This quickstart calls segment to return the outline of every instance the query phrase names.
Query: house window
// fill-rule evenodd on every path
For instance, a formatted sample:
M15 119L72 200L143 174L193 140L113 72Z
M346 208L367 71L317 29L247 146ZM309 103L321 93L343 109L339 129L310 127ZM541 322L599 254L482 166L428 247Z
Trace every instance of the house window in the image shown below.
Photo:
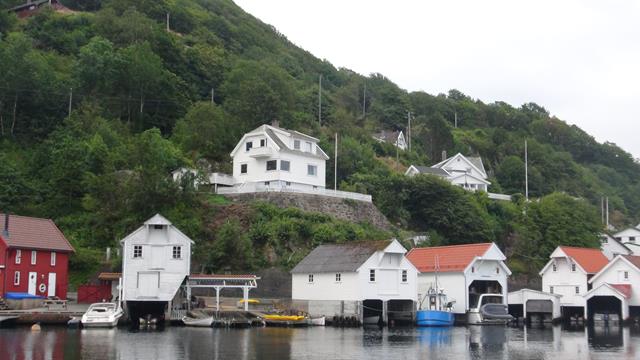
M249 151L253 146L252 142L247 142L246 145L246 151Z
M309 274L308 277L308 281L309 283L313 283L314 281L314 276L313 274Z
M175 259L181 259L181 246L173 246L172 253L172 258Z
M602 243L606 243L604 244L608 243L608 238L607 237L603 237L602 239Z
M498 267L496 267L496 274L499 274L500 272L500 268Z
M549 288L550 290L549 291L552 295L554 292L554 288L555 287L551 286Z
M475 273L475 267L472 266L471 271L473 273Z
M376 280L376 276L375 269L370 269L370 280L368 281L372 282L375 282Z
M294 149L296 150L300 150L300 141L298 140L294 140Z
M336 273L335 277L335 281L337 282L341 282L341 273Z
M629 237L629 241L631 242L635 242L635 238L636 239L634 236L630 236L632 237Z
M246 174L248 169L248 165L246 164L241 164L241 168L240 170L241 174Z
M266 139L261 139L260 142L260 147L262 147L266 146Z
M285 160L281 160L280 167L281 170L284 171L290 171L290 162Z
M141 258L142 256L142 245L134 245L133 252L133 258Z
M270 185L270 181L266 181L265 180L264 185L268 187Z
M579 286L576 286L575 289L575 294L579 294L580 292L580 290Z
M268 160L266 163L266 170L268 171L277 170L277 160Z
M402 270L402 274L401 279L403 283L406 283L408 279L407 272L407 270Z
M313 165L308 165L308 175L311 176L316 176L317 174L317 166Z
M15 271L14 276L14 283L12 283L16 286L20 285L20 273L19 271Z
M557 265L555 264L553 264L552 267L553 272L556 272L557 270Z
M306 142L306 151L308 152L312 152L312 143L310 142Z
M164 226L165 225L158 224L154 224L154 229L157 230L162 230Z
M15 264L21 264L21 250L16 250Z
M286 186L291 186L291 182L286 182Z
M620 237L616 237L614 238L618 241L621 241L623 239Z
M31 253L31 265L36 265L37 256L37 252L36 250L32 250Z
M628 271L624 271L624 280L628 280L629 279L629 275Z
M574 272L576 271L576 265L577 264L573 263L571 265L571 271Z
M50 264L51 266L55 266L56 264L57 253L55 252L51 252Z

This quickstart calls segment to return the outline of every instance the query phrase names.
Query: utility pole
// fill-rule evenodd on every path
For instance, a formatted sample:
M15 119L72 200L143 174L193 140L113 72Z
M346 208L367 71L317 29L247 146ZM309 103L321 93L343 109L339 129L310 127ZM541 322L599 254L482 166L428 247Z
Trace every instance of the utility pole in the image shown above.
M166 31L169 32L170 30L170 13L167 12L166 17Z
M411 151L411 112L407 111L408 118L407 137L407 146L409 151Z
M319 77L318 99L318 121L320 126L322 125L321 116L321 107L322 105L321 100L322 82L322 73Z
M211 104L214 105L214 89L212 86L211 91Z
M529 198L528 177L528 156L527 141L525 138L525 198L528 202Z
M609 199L610 198L606 197L606 222L605 227L608 231L609 225Z
M70 119L71 115L72 107L73 94L73 90L74 89L70 88L69 102L68 109L68 116Z
M337 189L337 171L338 151L338 134L336 131L335 136L335 142L334 161L334 191L338 190Z
M363 112L363 120L366 116L366 80L364 84L363 99L363 104L362 108Z
M457 112L454 112L454 128L455 128L459 127L457 126L458 122L457 116Z
M601 197L601 223L603 224L605 223L604 206L604 197Z

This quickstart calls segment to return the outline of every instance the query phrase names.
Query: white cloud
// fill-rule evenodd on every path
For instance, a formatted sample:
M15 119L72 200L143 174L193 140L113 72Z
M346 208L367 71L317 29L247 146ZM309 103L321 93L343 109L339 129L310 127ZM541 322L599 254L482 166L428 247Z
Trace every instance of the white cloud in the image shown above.
M339 67L346 67L364 74L380 72L407 90L422 90L435 94L454 88L486 102L505 101L517 106L532 101L544 106L553 114L570 123L578 125L601 141L611 141L640 158L640 141L636 140L640 117L640 106L634 106L640 98L640 26L636 25L640 14L640 1L560 1L458 0L444 1L406 0L402 1L354 0L295 1L291 0L235 0L246 11L274 26L294 43Z

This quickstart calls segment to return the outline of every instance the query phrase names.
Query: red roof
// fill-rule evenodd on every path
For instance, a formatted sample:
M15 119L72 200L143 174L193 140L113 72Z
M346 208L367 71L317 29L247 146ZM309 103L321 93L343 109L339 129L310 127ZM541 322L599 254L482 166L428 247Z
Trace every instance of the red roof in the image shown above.
M640 270L640 256L628 255L621 255L630 262L636 267Z
M630 284L608 284L611 286L621 293L623 295L628 299L632 297L631 296L632 289Z
M607 265L609 261L600 249L588 248L575 247L559 246L565 254L570 257L584 269L589 274L594 274L598 272Z
M72 246L52 220L14 215L9 215L8 236L4 235L5 218L5 214L0 214L0 237L10 248L20 248L50 250L65 252L73 252L74 250Z
M483 256L492 245L492 243L481 243L479 244L473 244L446 246L422 248L415 248L410 250L406 256L411 263L421 272L431 272L435 271L436 257L439 263L439 267L438 271L443 272L453 272L462 271L477 257Z

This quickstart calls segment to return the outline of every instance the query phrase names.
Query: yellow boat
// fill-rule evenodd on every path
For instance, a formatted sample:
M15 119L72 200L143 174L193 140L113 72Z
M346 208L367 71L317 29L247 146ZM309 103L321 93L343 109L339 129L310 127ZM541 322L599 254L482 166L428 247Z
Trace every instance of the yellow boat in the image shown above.
M265 315L262 317L266 320L277 321L301 321L306 319L306 317L305 316L293 315Z
M246 303L247 302L249 304L258 304L261 302L257 299L247 299ZM241 304L244 304L245 300L243 299L239 300L240 305Z

